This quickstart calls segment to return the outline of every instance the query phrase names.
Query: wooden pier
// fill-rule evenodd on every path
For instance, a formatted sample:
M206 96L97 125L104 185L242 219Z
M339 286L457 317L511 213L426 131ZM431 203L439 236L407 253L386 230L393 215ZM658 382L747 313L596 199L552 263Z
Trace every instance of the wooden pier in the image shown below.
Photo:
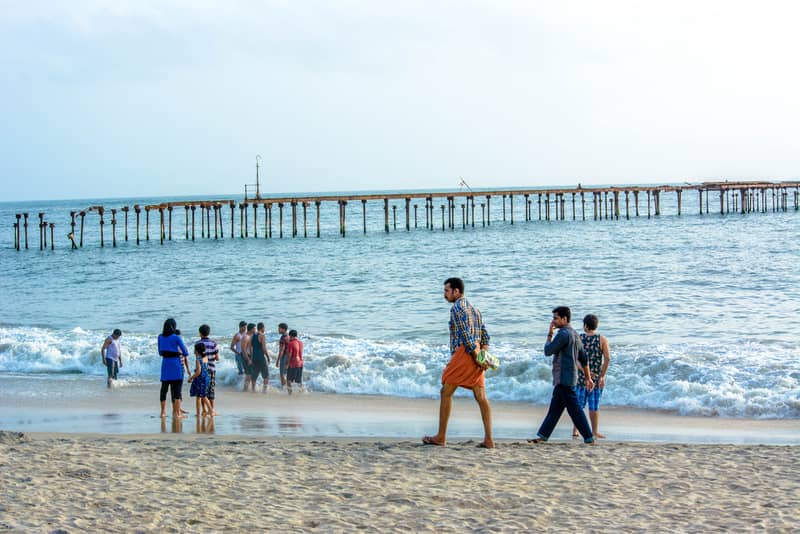
M348 205L361 203L361 230L367 234L367 203L382 204L385 233L398 228L398 200L401 208L401 229L407 231L421 227L424 218L424 228L431 231L492 225L492 210L502 210L502 219L499 215L493 220L513 225L521 221L515 217L522 211L522 221L607 220L645 216L649 218L662 215L661 197L666 194L676 194L676 215L683 215L684 194L696 194L699 215L717 213L721 214L783 212L800 209L800 182L726 182L677 185L553 188L434 192L403 192L388 194L279 197L237 200L233 199L180 201L132 207L135 217L134 233L136 244L150 240L151 212L160 244L173 240L173 219L183 216L183 239L272 238L275 230L278 238L309 236L309 208L315 212L313 235L321 237L321 208L324 203L338 205L338 233L345 238ZM68 235L72 248L83 248L86 215L98 214L99 246L106 247L106 223L109 212L111 247L117 247L118 214L122 214L123 240L129 241L129 206L108 209L103 206L93 206L79 211L70 211L70 231ZM29 213L17 213L13 225L15 250L29 249ZM50 250L55 248L55 223L46 221L44 212L39 212L39 250L48 249L48 228ZM289 229L284 231L285 210L289 215Z

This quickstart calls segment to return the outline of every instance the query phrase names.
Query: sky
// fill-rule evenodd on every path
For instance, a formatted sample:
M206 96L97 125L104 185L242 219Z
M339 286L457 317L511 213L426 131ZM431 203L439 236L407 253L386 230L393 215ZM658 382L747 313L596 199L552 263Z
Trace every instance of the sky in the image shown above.
M790 1L484 1L276 0L219 2L203 0L0 0L0 200L20 200L243 193L244 184L255 181L256 157L260 155L262 194L368 190L457 188L462 177L473 188L754 179L795 180L800 176L800 71L798 67L800 4Z

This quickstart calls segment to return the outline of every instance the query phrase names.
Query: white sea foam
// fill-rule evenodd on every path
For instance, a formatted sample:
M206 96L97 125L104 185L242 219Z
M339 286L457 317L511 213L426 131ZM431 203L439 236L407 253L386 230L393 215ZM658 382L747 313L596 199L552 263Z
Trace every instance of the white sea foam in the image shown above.
M722 346L709 343L689 343L653 346L619 345L614 348L603 401L605 405L673 410L682 414L764 418L800 418L800 348L789 344L734 340ZM414 397L434 397L438 395L441 372L449 358L447 346L421 343L390 342L329 336L304 335L306 381L311 389L326 392ZM0 327L0 372L27 374L52 374L75 373L103 376L106 369L101 365L100 348L108 333L77 328L61 330ZM491 399L546 404L552 393L550 359L542 355L539 348L500 343L492 349L501 359L500 369L487 373L487 390ZM156 334L124 333L122 340L124 365L119 386L124 387L129 382L158 381L161 362L156 349ZM226 349L230 339L220 339L222 360L218 364L218 379L221 384L235 385L239 379L232 354ZM277 337L271 333L268 338L270 352L274 355L277 348Z

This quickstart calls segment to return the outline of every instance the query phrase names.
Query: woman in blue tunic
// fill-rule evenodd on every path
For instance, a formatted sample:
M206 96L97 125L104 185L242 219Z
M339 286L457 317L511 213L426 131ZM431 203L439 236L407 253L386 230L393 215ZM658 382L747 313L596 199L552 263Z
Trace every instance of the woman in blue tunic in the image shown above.
M187 358L188 352L185 345L178 332L176 322L172 317L164 322L162 333L158 337L158 348L159 354L162 358L161 373L161 388L160 395L161 417L166 417L165 407L167 391L171 389L171 395L173 406L173 417L177 419L185 417L181 411L182 389L184 367L190 375Z

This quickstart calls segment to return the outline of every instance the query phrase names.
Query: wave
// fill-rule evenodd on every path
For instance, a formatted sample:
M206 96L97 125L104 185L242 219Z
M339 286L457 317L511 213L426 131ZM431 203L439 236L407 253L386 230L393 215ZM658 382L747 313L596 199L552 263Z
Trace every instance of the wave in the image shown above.
M669 410L681 414L757 418L800 418L800 348L787 343L734 340L724 345L713 343L680 343L665 345L621 345L612 347L612 360L602 401L604 405ZM391 342L334 335L301 334L305 347L305 375L309 389L323 392L432 398L438 396L441 372L449 358L447 346L425 342ZM108 333L77 328L61 330L36 327L26 328L0 326L0 372L42 376L72 374L105 376L105 368L101 365L100 348ZM547 404L552 393L550 359L541 354L541 348L525 342L507 343L494 345L493 350L502 360L499 370L487 372L487 393L492 400ZM161 361L156 350L156 334L126 333L122 337L123 363L121 385L158 381ZM230 338L220 338L221 360L218 364L218 382L233 386L239 381L232 353L228 349ZM277 334L269 334L267 338L271 354L277 351ZM194 340L186 338L187 346Z

